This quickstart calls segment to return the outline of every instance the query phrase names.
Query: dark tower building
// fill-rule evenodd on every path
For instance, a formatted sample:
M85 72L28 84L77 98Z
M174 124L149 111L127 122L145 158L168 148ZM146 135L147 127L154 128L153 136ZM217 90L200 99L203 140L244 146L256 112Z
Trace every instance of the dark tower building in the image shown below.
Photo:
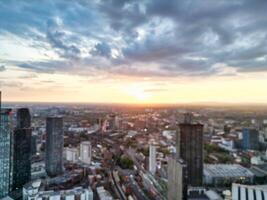
M29 127L28 129L24 128L25 129L16 129L14 132L14 137L13 158L13 190L20 189L28 182L31 180L31 130Z
M13 141L13 169L12 186L13 190L20 189L22 188L24 184L25 184L31 180L31 131L32 133L31 124L31 118L29 110L26 108L22 108L17 110L17 125L14 132Z
M31 118L30 113L28 108L20 108L19 110L18 108L17 115L17 123L16 125L18 129L21 128L30 128L31 126Z
M56 176L62 173L63 171L63 142L64 144L63 137L63 119L60 117L48 117L46 120L46 157L45 159L46 171L49 176Z
M31 155L34 156L37 152L37 138L38 140L37 135L32 135L31 140Z
M177 151L176 155L177 159L181 158L186 162L187 170L187 177L188 175L187 181L188 185L195 186L200 186L202 185L203 173L203 125L198 123L196 124L192 123L192 117L187 114L185 117L185 119L184 123L179 124L179 129L177 132L177 140L176 138Z

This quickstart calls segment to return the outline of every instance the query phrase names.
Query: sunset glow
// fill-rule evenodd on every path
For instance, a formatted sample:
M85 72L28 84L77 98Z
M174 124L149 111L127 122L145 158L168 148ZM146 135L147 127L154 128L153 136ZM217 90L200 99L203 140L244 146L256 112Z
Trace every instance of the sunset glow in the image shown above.
M125 103L171 103L194 102L228 102L263 103L267 102L267 73L266 28L258 25L252 18L265 20L267 16L264 6L256 4L251 5L247 0L242 3L223 3L216 5L211 0L208 7L201 4L201 0L194 5L188 2L180 3L156 1L152 3L148 1L126 2L101 1L71 2L58 0L53 3L46 1L40 3L24 1L1 1L0 9L0 88L4 93L5 100L10 101L64 102L102 102ZM161 7L172 8L170 13L161 12ZM215 13L227 10L226 15L215 15ZM208 19L204 13L209 13ZM251 12L244 12L249 8Z

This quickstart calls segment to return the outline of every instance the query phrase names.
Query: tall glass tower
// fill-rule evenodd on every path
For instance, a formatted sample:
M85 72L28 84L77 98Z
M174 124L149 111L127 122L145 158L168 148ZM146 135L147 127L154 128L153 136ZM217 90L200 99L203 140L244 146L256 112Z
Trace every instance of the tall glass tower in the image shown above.
M30 181L31 175L31 131L32 133L31 126L31 118L30 114L29 109L25 108L20 108L17 112L17 124L16 128L14 132L13 141L13 181L12 185L14 190L18 189L22 189L23 185Z
M45 157L46 170L47 174L52 177L61 174L63 171L63 145L64 141L63 136L63 119L60 117L48 117L46 120L46 159Z
M177 159L182 159L185 161L187 168L187 172L188 180L187 178L188 185L195 186L193 187L202 186L203 172L203 125L198 123L192 123L192 116L189 115L191 114L186 114L185 117L184 123L180 123L179 126L179 130L177 131L176 144L176 153Z
M1 109L1 106L0 109L0 198L7 196L11 188L11 178L12 156L12 137L11 116L11 109Z

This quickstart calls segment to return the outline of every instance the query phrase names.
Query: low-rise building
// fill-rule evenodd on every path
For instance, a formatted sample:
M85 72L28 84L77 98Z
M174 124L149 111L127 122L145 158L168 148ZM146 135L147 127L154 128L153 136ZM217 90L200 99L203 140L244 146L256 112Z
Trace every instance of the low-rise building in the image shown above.
M240 165L236 164L206 164L204 167L204 183L208 185L216 185L214 186L229 184L232 182L237 181L244 183L251 183L253 182L254 174L248 169Z
M250 161L252 165L260 165L264 164L264 162L261 158L260 156L254 156L250 158Z
M255 179L256 179L255 182L259 184L266 184L267 182L267 164L262 164L260 165L253 165L250 170L254 173Z
M90 187L87 188L77 187L67 190L61 190L57 191L51 190L45 191L41 180L35 180L37 181L30 182L23 187L23 200L93 200L93 193Z
M100 200L113 200L113 198L110 193L106 190L105 190L103 186L99 187L96 188L98 196Z
M65 159L68 161L73 162L77 162L79 157L79 153L77 148L72 148L69 147L65 148Z
M232 200L263 200L267 199L267 185L246 185L236 184L232 184Z
M213 190L206 190L205 188L201 187L189 187L187 193L187 200L221 200L223 199L218 193Z
M43 162L34 162L36 163L32 163L31 166L31 180L35 180L41 178L45 178L47 175L45 169L45 163Z

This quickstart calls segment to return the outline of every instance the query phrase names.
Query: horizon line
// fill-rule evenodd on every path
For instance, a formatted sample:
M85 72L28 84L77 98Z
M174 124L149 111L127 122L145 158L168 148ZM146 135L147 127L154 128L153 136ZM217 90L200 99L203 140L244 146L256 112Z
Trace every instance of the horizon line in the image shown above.
M87 102L75 102L65 101L67 102L61 101L12 101L2 101L2 105L7 104L56 104L85 104L92 105L96 104L111 105L121 105L146 106L152 105L153 106L184 106L188 105L197 106L209 106L209 105L206 104L210 104L210 106L242 106L250 105L255 106L267 106L267 102L227 102L209 101L189 102L166 103L161 103L137 102L133 103L133 102Z

